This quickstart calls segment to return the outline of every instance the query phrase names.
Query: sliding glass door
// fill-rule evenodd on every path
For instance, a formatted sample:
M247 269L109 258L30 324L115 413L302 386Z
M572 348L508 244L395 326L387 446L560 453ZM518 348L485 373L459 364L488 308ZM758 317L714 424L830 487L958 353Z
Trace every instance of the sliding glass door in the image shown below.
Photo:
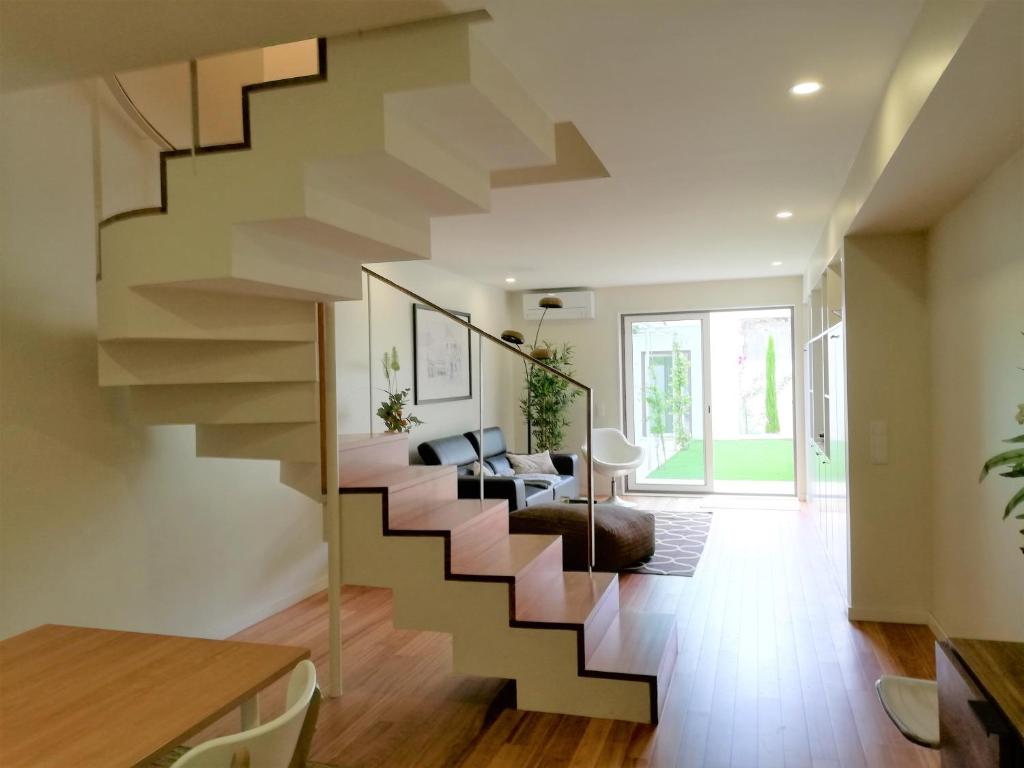
M708 313L674 313L662 315L629 315L623 317L624 385L627 437L645 448L645 462L628 478L628 489L644 491L670 491L711 492L713 483L713 455L707 437L710 433L709 318Z
M792 307L623 316L624 405L627 437L645 448L645 463L628 478L627 489L637 491L791 495L795 493L795 469ZM712 409L711 392L716 399Z

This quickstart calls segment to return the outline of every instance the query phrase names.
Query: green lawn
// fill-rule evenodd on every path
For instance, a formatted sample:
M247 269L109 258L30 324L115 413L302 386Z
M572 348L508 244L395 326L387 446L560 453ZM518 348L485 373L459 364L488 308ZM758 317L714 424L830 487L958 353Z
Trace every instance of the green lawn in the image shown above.
M751 439L747 440L714 440L714 479L726 481L742 480L757 481L790 481L794 480L793 441L786 439ZM676 453L649 475L650 478L690 480L703 478L703 440L695 440L684 450ZM667 442L671 451L672 445L668 437Z

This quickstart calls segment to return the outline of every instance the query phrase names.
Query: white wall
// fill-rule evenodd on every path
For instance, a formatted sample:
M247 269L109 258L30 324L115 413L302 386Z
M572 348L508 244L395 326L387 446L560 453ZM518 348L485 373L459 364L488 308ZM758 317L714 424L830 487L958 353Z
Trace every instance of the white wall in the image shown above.
M94 177L94 146L101 145L107 162L102 185L111 198L126 199L111 168L142 169L135 147L103 123L110 115L93 108L94 91L80 83L4 95L0 104L0 170L2 226L2 387L0 447L0 553L0 637L47 621L209 636L226 635L308 594L321 585L325 556L318 505L278 483L276 463L196 459L192 427L146 428L130 424L121 392L97 387L95 269L98 184ZM143 197L154 194L155 184L121 176L120 181Z
M1014 420L1017 404L1024 401L1024 300L1024 156L1020 150L933 228L928 239L928 285L931 338L932 509L929 524L932 532L933 582L932 614L942 630L951 634L1024 642L1024 558L1021 520L1002 520L1002 509L1022 481L994 477L978 484L979 468L987 458L1008 446L1000 441L1024 431Z
M412 300L392 288L374 280L370 288L373 332L373 354L367 355L367 301L338 303L336 310L338 337L337 350L339 389L339 429L341 433L367 432L371 416L385 396L381 390L385 385L381 362L384 352L396 346L402 366L399 377L401 387L413 388L413 355ZM497 336L509 324L504 290L486 286L426 262L408 262L374 266L376 271L445 308L470 313L472 323ZM415 448L423 441L479 428L479 381L480 359L477 337L474 333L472 344L473 399L411 406L411 412L426 422L410 434L410 450L414 461L419 461ZM508 371L515 361L512 355L485 341L483 348L483 405L485 425L513 426L513 392ZM369 395L368 364L373 375L373 392ZM373 415L375 432L384 431L380 420Z
M926 300L925 243L923 235L846 237L844 249L846 361L847 373L848 470L851 550L850 615L856 619L925 623L930 596L929 461L929 410L930 382L927 374L929 342L928 311ZM879 464L871 456L870 428L874 421L886 425L889 459Z
M554 344L571 343L576 349L576 378L594 388L594 426L622 427L624 422L621 371L621 315L633 313L756 308L764 306L800 306L802 301L801 277L778 278L602 288L596 290L596 316L594 320L546 321L541 336ZM802 355L795 358L797 459L796 466L799 496L804 494ZM568 432L567 449L577 451L584 441L585 431L584 399L579 398L572 414L573 423ZM512 326L523 330L531 341L537 324L522 320L522 293L511 294L508 303ZM795 349L802 349L804 341L803 312L794 312ZM517 445L525 449L525 424L518 424ZM594 480L599 493L607 492L608 482L598 475Z

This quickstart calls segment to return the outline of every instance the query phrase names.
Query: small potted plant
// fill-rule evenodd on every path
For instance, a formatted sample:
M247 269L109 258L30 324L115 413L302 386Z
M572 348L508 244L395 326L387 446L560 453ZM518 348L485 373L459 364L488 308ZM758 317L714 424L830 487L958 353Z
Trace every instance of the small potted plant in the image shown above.
M1015 444L1014 448L1000 453L990 458L982 468L980 480L984 480L991 471L999 466L1005 469L999 474L1007 478L1024 478L1024 433L1015 437L1006 439L1005 442ZM1024 487L1021 487L1009 500L1004 510L1003 519L1007 519L1014 511L1018 507L1024 504ZM1019 403L1017 407L1016 422L1024 427L1024 403ZM1024 511L1016 514L1016 519L1024 519ZM1024 528L1020 531L1024 535Z
M386 400L382 401L376 413L383 422L388 433L408 433L416 426L423 424L422 420L411 414L405 416L405 410L408 406L409 388L399 389L398 376L400 365L397 349L393 347L391 351L385 353L382 359L382 363L387 383L387 388L383 390L388 396Z

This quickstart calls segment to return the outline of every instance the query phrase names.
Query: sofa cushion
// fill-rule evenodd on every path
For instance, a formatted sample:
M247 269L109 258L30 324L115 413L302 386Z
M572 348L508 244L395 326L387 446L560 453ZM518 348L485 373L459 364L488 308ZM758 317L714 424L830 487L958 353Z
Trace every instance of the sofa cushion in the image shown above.
M507 454L507 458L516 472L516 474L530 474L535 473L544 474L557 475L558 473L552 461L549 450L533 454Z
M483 455L486 460L493 456L504 455L507 451L507 447L502 429L499 427L488 427L484 429L484 437L483 439L484 447ZM463 435L470 443L474 450L474 452L478 450L479 442L479 431L469 431Z
M469 465L478 460L478 455L476 450L466 437L461 434L423 442L418 447L418 451L423 462L428 465Z
M511 476L515 474L515 471L505 454L488 457L485 461L495 473L504 476Z

